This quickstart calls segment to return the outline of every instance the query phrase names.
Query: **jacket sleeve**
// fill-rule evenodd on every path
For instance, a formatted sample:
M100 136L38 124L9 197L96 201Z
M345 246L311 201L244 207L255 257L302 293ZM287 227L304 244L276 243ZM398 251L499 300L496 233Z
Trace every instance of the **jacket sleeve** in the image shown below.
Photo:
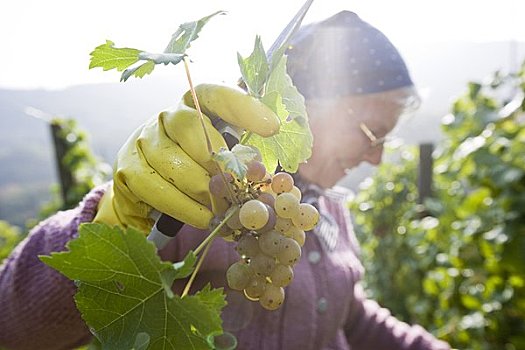
M417 325L411 326L403 322L398 320L386 309L381 307L374 301L367 299L361 286L358 283L355 288L355 295L345 327L345 332L352 349L359 350L390 349L388 350L449 350L450 346L446 343L436 338L424 329Z
M65 250L66 243L77 235L79 225L84 222L91 222L96 213L97 205L108 185L105 185L92 190L76 208L58 213L43 221L30 232L27 238L18 245L0 267L0 347L11 349L71 349L88 342L91 337L90 333L76 308L73 297L76 291L74 283L39 260L38 256Z

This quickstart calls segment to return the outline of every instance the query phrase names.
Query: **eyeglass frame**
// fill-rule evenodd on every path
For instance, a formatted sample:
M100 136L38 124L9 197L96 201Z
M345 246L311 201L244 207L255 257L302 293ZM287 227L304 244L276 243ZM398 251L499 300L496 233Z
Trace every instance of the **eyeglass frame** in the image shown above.
M388 137L387 136L379 137L376 136L365 123L361 122L360 122L359 126L360 126L361 131L366 135L370 142L371 146L371 148L375 148L383 145L388 141Z

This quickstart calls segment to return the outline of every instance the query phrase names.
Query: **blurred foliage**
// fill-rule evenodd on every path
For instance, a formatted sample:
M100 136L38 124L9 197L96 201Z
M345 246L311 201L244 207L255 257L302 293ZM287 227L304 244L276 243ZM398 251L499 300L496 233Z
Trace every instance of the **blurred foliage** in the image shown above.
M525 68L519 74L503 75L496 73L488 84L470 83L466 94L455 101L450 114L443 119L444 141L438 145L434 153L433 196L418 205L417 172L417 149L404 147L400 163L380 165L376 175L367 181L351 205L355 218L357 234L362 244L364 265L367 271L365 281L368 293L399 318L410 323L418 323L459 349L514 350L525 349L525 114L524 110Z
M51 189L52 195L52 200L42 206L38 218L28 220L26 224L28 230L42 220L55 213L60 210L66 210L75 207L89 190L107 180L111 172L111 167L94 156L89 146L86 133L80 129L74 119L62 119L54 118L50 123L59 127L59 132L55 135L64 146L64 158L55 161L61 161L64 168L69 174L72 180L66 191L66 199L63 201L60 184L53 185ZM5 221L0 221L0 261L7 257L16 244L24 238L27 233L21 233L17 226L12 226Z
M88 143L86 133L78 127L76 120L72 119L66 119L55 118L50 122L60 130L55 134L57 141L64 146L64 156L56 161L61 163L68 175L72 180L70 184L57 184L52 187L52 191L53 197L51 201L43 205L38 220L44 219L59 210L65 210L75 207L92 188L108 180L111 173L111 167L94 156ZM65 186L65 198L61 195L62 186Z
M24 237L21 233L20 229L18 227L10 225L8 222L0 220L0 263L9 255L12 250Z

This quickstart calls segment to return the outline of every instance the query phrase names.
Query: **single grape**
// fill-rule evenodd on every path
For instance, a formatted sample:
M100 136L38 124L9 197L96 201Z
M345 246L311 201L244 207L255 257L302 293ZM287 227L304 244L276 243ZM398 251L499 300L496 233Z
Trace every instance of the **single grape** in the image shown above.
M262 180L266 174L266 169L263 163L259 162L260 161L253 160L247 164L246 177L247 181L257 182Z
M293 226L291 219L289 219L278 216L276 220L275 226L275 230L276 230L279 232L284 234L286 232Z
M269 213L267 208L265 204L257 200L250 200L244 203L239 212L239 219L242 225L243 226L248 229L255 230L262 229L268 221L269 217Z
M247 233L242 236L238 242L236 248L235 248L239 254L239 255L249 257L254 257L262 251L260 251L258 239L251 234Z
M237 211L227 220L226 225L229 227L234 230L240 230L244 227L240 221L239 215L239 211L238 207L233 206L228 209L225 214L225 217L228 217L233 210Z
M210 193L219 198L227 198L229 194L227 186L233 182L233 176L229 173L220 173L211 177L209 184Z
M226 276L229 287L232 289L241 291L247 287L253 275L253 272L248 264L241 260L236 262L229 267L226 273Z
M271 280L273 285L281 287L284 287L288 285L292 280L294 276L293 270L292 267L285 265L279 264L278 263L272 272L269 276Z
M284 265L294 265L298 261L301 256L301 248L299 244L293 239L288 237L283 237L279 251L277 255L277 258L280 263Z
M315 207L307 203L301 203L297 211L296 215L292 217L292 221L294 225L303 230L306 231L312 230L317 224L319 220L319 213Z
M289 230L285 232L285 236L289 237L295 240L301 247L304 245L306 236L304 231L294 225L292 225Z
M276 214L281 217L286 218L291 218L297 215L297 213L299 206L299 202L297 198L293 194L289 193L281 193L276 197L274 207Z
M293 186L292 190L289 192L291 193L300 201L302 198L302 194L300 190L297 186Z
M275 201L275 197L271 194L266 192L262 192L257 199L262 202L273 208L274 206Z
M270 284L269 283L265 290L260 298L259 302L262 307L268 310L275 310L281 306L284 301L285 294L283 288Z
M250 265L253 271L257 274L261 276L268 276L274 268L276 263L274 257L271 257L265 254L261 253L250 259L249 265Z
M266 289L268 283L265 277L264 276L254 275L250 280L247 286L244 291L245 296L249 299L253 301L255 301L259 299L262 295Z
M269 256L275 257L279 251L280 247L280 242L283 237L281 234L276 231L272 230L261 234L258 240L260 250L264 253Z
M277 194L278 194L291 191L294 185L294 181L291 175L287 173L283 172L278 172L280 173L277 173L273 176L272 181L271 187L273 191Z
M277 217L273 208L266 204L265 204L268 211L269 217L268 215L268 220L264 227L260 228L262 229L256 230L260 233L263 233L273 229L276 223Z

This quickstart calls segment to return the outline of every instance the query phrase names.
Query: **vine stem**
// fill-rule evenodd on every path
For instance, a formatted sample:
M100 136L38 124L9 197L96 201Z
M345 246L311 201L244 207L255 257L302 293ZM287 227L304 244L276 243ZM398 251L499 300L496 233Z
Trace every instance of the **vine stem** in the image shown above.
M209 135L205 126L204 119L200 106L193 84L190 73L189 68L187 57L184 57L183 61L184 63L186 73L189 85L190 85L190 89L194 103L199 115L201 124L205 135L208 151L210 155L214 152L213 151Z
M211 246L211 244L221 228L226 224L227 220L233 216L234 214L238 212L238 208L230 212L217 226L206 238L193 252L197 255L204 247L204 250L198 261L196 266L181 295L181 298L187 295L196 276Z
M231 202L234 203L240 204L239 202L233 193L228 182L225 177L218 162L213 158L214 152L211 144L211 140L205 125L204 118L200 105L192 80L191 76L187 57L184 57L183 61L188 82L190 87L190 91L203 129L209 154L212 156L212 160L217 168L224 182L229 194Z
M217 226L201 243L194 251L195 254L198 254L207 244L210 241L217 235L219 231L233 215L237 213L239 209L237 208L229 213L225 217Z
M197 274L197 273L201 266L211 246L212 241L209 241L206 245L206 247L203 253L199 258L199 260L186 285L181 295L181 298L183 298L188 294L192 284Z

